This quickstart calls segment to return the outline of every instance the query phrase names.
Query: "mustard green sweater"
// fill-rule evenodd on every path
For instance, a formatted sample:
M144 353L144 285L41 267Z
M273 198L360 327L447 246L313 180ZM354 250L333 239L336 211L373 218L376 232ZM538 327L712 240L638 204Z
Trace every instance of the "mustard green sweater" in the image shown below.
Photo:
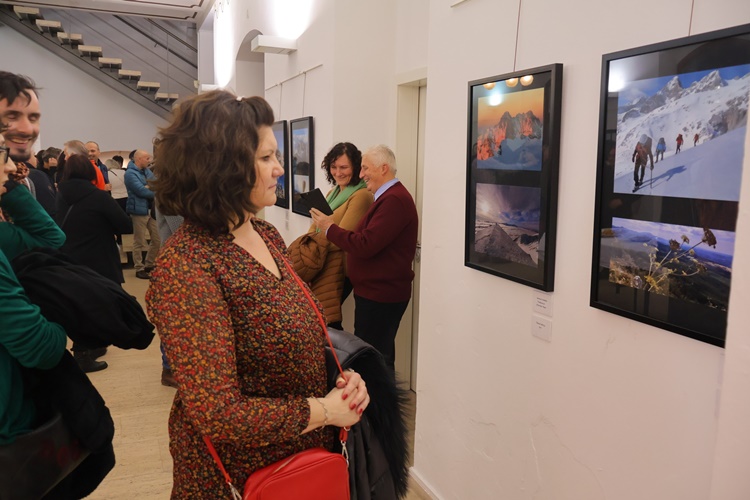
M31 195L24 186L17 186L0 197L0 205L14 222L0 222L0 445L10 443L18 436L31 430L34 425L35 412L32 402L25 398L20 370L21 366L45 369L53 368L59 361L66 347L66 333L61 326L47 321L41 314L39 308L31 303L16 278L9 261L26 249L40 246L57 248L64 243L64 234Z

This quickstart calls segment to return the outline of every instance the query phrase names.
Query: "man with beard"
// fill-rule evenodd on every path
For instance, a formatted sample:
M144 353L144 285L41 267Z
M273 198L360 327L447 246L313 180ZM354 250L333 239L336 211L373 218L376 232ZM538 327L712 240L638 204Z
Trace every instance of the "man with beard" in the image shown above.
M28 188L36 199L35 185L28 177L29 168L25 163L32 157L32 147L39 133L39 122L40 116L39 105L34 84L27 78L0 70L0 120L7 128L5 132L6 142L10 158L17 166L16 172L10 175L12 179Z
M32 154L32 147L39 134L40 108L35 86L28 78L0 70L0 120L9 127L4 134L11 159L17 163L28 161Z

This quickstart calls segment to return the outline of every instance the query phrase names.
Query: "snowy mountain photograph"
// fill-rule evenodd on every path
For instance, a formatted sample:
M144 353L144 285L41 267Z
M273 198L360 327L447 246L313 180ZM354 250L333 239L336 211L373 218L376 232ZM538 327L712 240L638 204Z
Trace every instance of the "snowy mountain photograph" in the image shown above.
M612 227L602 230L601 241L601 264L609 270L609 282L703 305L726 312L728 306L735 238L734 232L620 218L613 218Z
M750 65L741 65L630 82L619 91L618 101L613 192L647 195L732 201L738 201L744 153L744 141L747 125L748 101L750 97ZM646 137L648 146L642 155L646 170L640 186L636 185L634 174L639 158L635 148Z
M286 208L288 207L288 203L286 191L286 173L288 169L285 164L286 159L285 158L285 140L286 134L284 128L286 125L286 121L274 123L272 128L278 147L276 154L280 164L284 168L285 174L280 176L277 180L277 186L276 190L277 200L277 205Z
M476 210L474 244L474 251L520 264L536 267L539 260L540 227L539 229L540 217L541 189L534 187L486 184L478 183L476 194Z
M540 88L509 92L502 92L503 85L498 85L492 90L492 94L478 99L477 121L476 166L480 169L541 171L542 166L542 145L544 98L544 88Z

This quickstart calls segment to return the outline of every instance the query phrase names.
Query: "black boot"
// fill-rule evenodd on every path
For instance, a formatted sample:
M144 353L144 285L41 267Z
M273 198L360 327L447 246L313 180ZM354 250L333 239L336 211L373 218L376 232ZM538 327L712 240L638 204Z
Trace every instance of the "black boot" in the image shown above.
M88 373L100 371L106 369L109 365L105 362L101 361L97 361L90 350L85 351L74 351L74 358L83 372Z
M107 347L103 347L101 348L95 348L90 350L91 356L95 359L97 359L103 356L107 353Z

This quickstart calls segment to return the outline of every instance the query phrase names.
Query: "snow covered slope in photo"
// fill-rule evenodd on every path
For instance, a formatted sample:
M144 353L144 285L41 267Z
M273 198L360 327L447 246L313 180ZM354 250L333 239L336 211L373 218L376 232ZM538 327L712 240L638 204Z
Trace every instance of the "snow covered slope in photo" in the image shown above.
M679 76L674 76L658 91L650 95L633 93L632 89L621 92L621 96L638 96L629 102L621 103L618 110L615 169L615 192L630 192L633 188L633 151L642 133L650 136L653 142L652 151L656 155L655 147L660 137L665 139L667 147L663 164L659 161L662 174L672 169L672 175L697 170L679 179L686 185L675 188L677 180L669 187L663 181L661 191L648 194L737 201L744 150L744 135L747 124L748 101L750 97L750 74L746 70L743 76L729 79L722 78L720 70L713 70L684 89ZM675 160L677 134L682 134L685 142ZM715 182L706 183L708 172L719 177ZM700 137L696 146L692 143L696 133ZM704 183L704 186L689 186L692 182ZM698 152L708 146L712 151ZM634 82L633 88L640 82Z

